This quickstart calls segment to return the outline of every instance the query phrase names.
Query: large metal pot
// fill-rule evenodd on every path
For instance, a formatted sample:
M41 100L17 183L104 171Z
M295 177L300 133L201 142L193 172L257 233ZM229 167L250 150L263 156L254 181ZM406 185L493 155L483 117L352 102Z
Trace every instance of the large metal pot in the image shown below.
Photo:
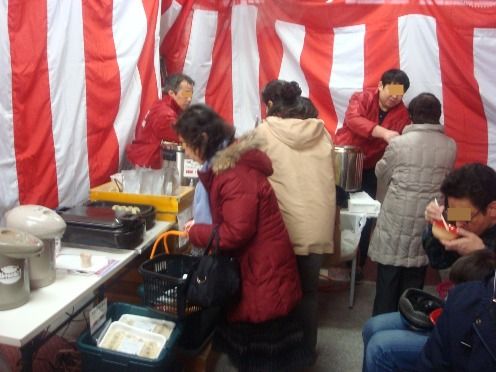
M334 161L335 183L347 192L351 192L360 190L362 181L363 159L363 153L360 148L353 146L334 146Z

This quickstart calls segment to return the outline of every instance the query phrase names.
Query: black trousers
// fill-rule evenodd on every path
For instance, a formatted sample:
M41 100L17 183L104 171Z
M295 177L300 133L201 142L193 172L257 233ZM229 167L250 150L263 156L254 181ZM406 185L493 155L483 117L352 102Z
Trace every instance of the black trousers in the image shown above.
M360 268L363 268L366 262L371 235L375 220L368 218L361 234L360 240L358 245L359 249L359 258L358 263ZM375 169L373 168L371 169L363 170L362 175L362 191L367 192L375 200L377 189L377 179L375 173Z
M387 265L378 264L377 269L376 292L373 309L373 316L385 313L397 311L399 299L402 293L409 288L414 288L423 289L426 274L427 266L410 268Z
M307 256L297 255L297 263L300 276L301 286L303 294L302 298L296 309L296 313L302 321L304 335L303 340L304 342L305 352L311 354L315 353L317 341L318 325L318 289L320 270L323 259L323 254L310 254Z

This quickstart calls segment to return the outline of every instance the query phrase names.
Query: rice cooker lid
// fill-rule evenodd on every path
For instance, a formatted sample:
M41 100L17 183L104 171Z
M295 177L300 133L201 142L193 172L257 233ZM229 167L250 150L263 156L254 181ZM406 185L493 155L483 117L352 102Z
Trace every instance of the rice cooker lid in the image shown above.
M39 254L42 252L44 245L40 239L29 233L19 230L11 228L0 228L0 254L13 258L25 258Z
M64 233L66 228L66 224L63 218L58 215L55 211L40 205L22 205L14 208L7 212L5 216L6 220L6 226L25 231L32 234L41 239L48 239L61 238Z

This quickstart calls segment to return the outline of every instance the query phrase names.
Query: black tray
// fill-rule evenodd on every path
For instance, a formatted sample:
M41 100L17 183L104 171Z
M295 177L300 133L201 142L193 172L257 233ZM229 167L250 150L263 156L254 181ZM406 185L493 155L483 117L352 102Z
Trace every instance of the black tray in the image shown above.
M62 238L63 242L86 246L96 246L125 249L133 249L141 243L143 239L145 228L145 220L140 215L136 215L129 213L124 214L113 211L110 207L100 207L83 205L70 208L57 210L66 223L67 227Z
M146 230L150 230L155 224L156 212L155 207L151 205L140 204L126 203L121 202L99 201L90 201L86 203L86 206L111 208L116 205L123 206L129 206L136 207L140 208L140 212L141 213L137 214L144 218Z

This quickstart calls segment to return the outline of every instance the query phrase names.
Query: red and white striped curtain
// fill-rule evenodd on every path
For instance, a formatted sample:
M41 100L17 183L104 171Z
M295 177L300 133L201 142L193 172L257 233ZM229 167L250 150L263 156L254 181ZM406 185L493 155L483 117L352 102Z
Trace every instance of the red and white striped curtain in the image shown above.
M196 80L194 101L207 103L236 126L238 134L250 130L264 112L259 96L264 84L275 78L298 81L305 95L313 99L331 134L341 125L349 97L355 91L376 85L383 71L397 66L408 72L412 85L405 98L406 102L422 91L433 92L443 103L445 131L458 143L458 164L479 160L496 168L496 77L494 61L496 57L496 1L456 0L99 0L0 0L0 214L16 204L36 203L52 207L77 204L87 198L89 188L104 182L117 170L125 148L150 105L159 95L158 42L168 72L184 71Z
M445 132L458 143L457 165L478 160L496 168L496 39L496 1L486 0L268 0L211 1L164 0L162 4L161 33L161 52L169 72L183 70L196 80L194 97L196 101L206 102L236 126L238 133L249 130L263 114L259 93L267 82L276 78L298 81L305 95L313 99L331 134L341 125L349 98L353 92L377 85L382 73L389 68L398 67L407 72L412 84L404 99L407 103L420 92L432 92L443 102Z
M87 199L89 188L106 182L111 174L117 171L125 146L132 138L136 124L140 121L150 105L159 95L160 73L158 51L161 0L0 0L0 220L6 210L17 204L40 204L50 207L73 205Z

